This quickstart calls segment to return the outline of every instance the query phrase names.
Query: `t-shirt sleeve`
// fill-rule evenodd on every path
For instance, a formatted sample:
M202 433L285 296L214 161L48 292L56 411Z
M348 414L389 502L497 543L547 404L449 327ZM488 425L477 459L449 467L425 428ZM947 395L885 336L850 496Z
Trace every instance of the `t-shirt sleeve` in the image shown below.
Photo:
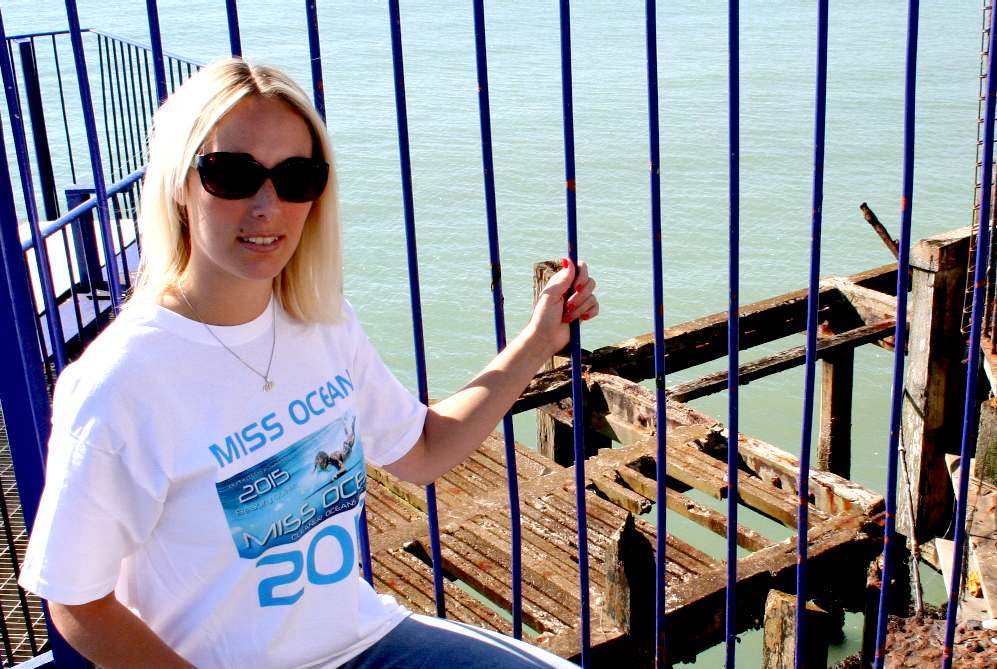
M98 425L89 430L86 440L57 427L50 440L45 485L19 580L22 587L47 599L64 604L82 604L102 597L113 591L117 582L122 560L134 551L150 535L161 513L162 501L155 489L159 484L144 473L126 465L125 459L108 428Z
M351 306L346 303L345 314L355 347L354 369L359 381L358 388L360 431L365 457L375 465L384 466L396 461L406 454L414 445L422 433L426 415L427 407L408 391L387 368L364 332Z

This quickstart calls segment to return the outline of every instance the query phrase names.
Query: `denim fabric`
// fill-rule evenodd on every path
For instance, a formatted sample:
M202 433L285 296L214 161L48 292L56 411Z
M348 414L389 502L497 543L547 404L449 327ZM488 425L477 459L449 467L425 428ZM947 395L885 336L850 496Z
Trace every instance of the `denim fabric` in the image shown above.
M454 621L413 614L365 652L346 663L341 669L576 669L576 665L537 647L501 634Z

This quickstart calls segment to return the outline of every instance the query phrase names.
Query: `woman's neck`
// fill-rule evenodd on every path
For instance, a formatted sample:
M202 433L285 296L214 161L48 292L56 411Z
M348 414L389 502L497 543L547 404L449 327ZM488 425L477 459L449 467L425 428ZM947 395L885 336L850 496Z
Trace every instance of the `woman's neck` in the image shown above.
M248 283L240 282L239 286L226 289L219 287L210 287L186 273L179 278L178 285L167 288L160 297L159 302L162 306L186 317L209 325L228 326L244 324L253 320L263 313L270 301L273 289L271 281Z

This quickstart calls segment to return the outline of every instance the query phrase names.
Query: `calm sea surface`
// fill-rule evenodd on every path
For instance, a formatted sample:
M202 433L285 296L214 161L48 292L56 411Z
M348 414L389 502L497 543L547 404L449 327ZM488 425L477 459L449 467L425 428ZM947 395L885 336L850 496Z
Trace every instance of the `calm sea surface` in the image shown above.
M477 105L471 2L402 1L407 93L430 390L439 397L461 386L494 352ZM643 3L590 0L572 5L572 28L579 248L598 278L603 315L583 328L583 347L594 348L652 329L646 85ZM411 388L415 386L386 2L319 2L329 126L337 152L346 246L347 292L386 361ZM741 304L805 286L809 264L816 46L816 2L753 0L741 4ZM727 21L725 4L678 0L661 4L658 20L666 321L670 325L726 308L728 196L727 135ZM565 255L565 210L557 2L488 2L488 52L498 210L509 335L529 318L532 263ZM854 0L831 3L822 275L845 275L888 262L892 258L862 218L857 205L865 200L898 236L907 5L893 0L871 3ZM916 157L913 220L915 239L969 224L973 197L981 16L979 0L921 4L918 64ZM891 358L879 348L858 349L854 408L853 477L873 488L884 488ZM310 91L304 2L241 2L243 49L247 57L285 67ZM792 451L799 451L803 375L799 369L746 386L741 396L741 429ZM224 55L229 43L222 0L159 1L165 49L202 61ZM146 42L148 38L144 1L81 1L81 23ZM52 0L4 0L2 10L7 34L65 28L65 7ZM726 396L697 401L696 406L723 419ZM517 439L534 443L533 422L527 415L517 422ZM741 645L742 667L757 663L757 644L752 639ZM692 542L719 556L722 544L697 532ZM668 378L676 382L726 365L722 362ZM831 650L836 657L854 650L856 631L850 628L848 644ZM764 352L801 344L803 337L791 337ZM708 655L699 664L712 667L720 656ZM749 350L742 362L763 353Z

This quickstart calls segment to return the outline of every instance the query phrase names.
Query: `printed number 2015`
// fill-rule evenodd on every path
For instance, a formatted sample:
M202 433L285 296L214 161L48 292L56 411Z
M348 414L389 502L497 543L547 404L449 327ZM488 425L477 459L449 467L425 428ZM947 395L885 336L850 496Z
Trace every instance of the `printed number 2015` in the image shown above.
M267 555L257 561L256 567L286 563L291 566L290 571L284 574L268 577L260 581L258 588L260 605L264 607L290 605L297 601L304 593L304 587L300 587L297 591L287 595L277 595L273 592L278 587L298 582L304 570L307 575L308 582L317 585L329 585L347 578L352 572L356 561L352 538L346 529L336 525L329 525L316 533L305 552L298 550ZM318 543L327 538L334 540L340 545L342 556L342 565L332 573L321 573L316 566L315 556Z

